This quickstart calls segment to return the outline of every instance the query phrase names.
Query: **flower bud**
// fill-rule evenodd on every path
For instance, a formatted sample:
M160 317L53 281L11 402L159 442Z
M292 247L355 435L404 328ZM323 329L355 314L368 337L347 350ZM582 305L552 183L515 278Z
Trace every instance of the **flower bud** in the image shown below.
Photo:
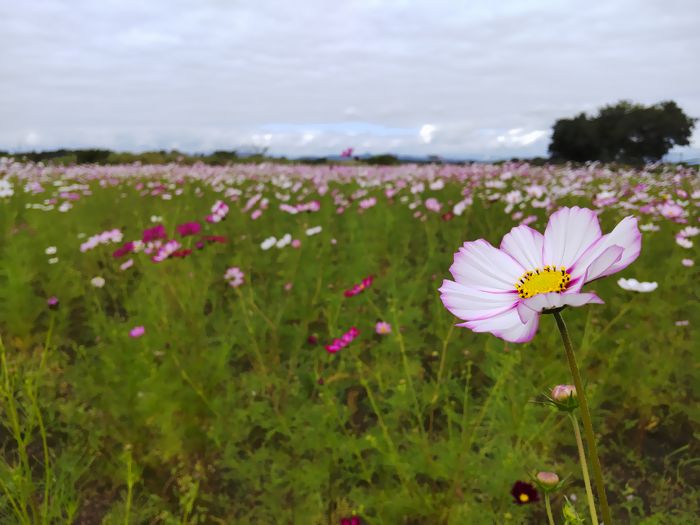
M566 402L572 399L576 399L577 395L576 389L574 385L558 385L553 388L551 392L551 396L554 401L561 402Z
M536 478L539 483L544 487L549 488L553 488L557 486L559 482L559 478L557 474L553 472L542 471L537 473Z

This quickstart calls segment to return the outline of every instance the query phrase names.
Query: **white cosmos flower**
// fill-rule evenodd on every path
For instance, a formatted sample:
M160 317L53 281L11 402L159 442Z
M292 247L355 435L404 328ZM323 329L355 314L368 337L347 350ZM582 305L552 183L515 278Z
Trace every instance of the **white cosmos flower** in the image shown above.
M633 291L643 293L647 293L656 290L658 286L658 282L640 282L635 279L628 279L620 278L617 282L618 285L625 290L629 291Z
M483 239L465 243L455 255L450 271L455 281L445 280L439 290L445 307L464 322L457 325L469 328L476 332L489 332L507 341L526 342L533 338L538 327L540 314L557 308L603 302L595 293L582 291L584 284L617 272L625 268L638 257L641 249L641 238L636 218L626 217L610 233L603 235L596 214L590 209L573 207L561 209L551 215L544 235L525 225L516 226L503 239L498 249Z
M312 236L317 234L321 232L322 230L322 226L319 225L308 229L305 232L307 236Z
M277 241L275 237L273 236L267 238L262 242L260 246L262 250L268 250L274 246Z
M102 288L105 284L105 280L102 276L97 276L93 278L90 280L92 286L98 288Z
M45 254L48 255L55 255L57 252L57 248L54 246L50 246L45 249Z

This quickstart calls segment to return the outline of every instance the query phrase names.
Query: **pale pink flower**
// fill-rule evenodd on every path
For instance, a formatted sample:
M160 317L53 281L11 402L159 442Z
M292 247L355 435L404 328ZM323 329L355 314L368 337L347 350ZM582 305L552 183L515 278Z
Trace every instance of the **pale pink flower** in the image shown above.
M124 271L131 267L134 263L133 259L128 259L128 260L121 264L120 266L120 270L123 271Z
M450 271L455 281L445 280L439 290L445 308L465 322L456 325L469 328L476 332L489 332L507 341L526 342L533 338L537 330L541 313L564 307L604 302L594 293L582 291L584 284L617 272L625 268L638 257L641 249L641 238L636 218L626 217L609 233L603 236L596 214L590 209L574 207L560 209L551 216L544 235L525 225L516 226L503 238L499 250L483 239L465 243L455 255Z
M145 334L145 327L143 326L137 326L133 328L129 331L129 336L133 338L138 338Z
M244 283L244 279L245 275L238 267L230 267L224 275L224 279L227 281L230 286L236 288L240 286Z
M392 329L390 324L386 322L382 321L376 323L375 328L376 333L380 335L387 335L391 333Z
M682 258L681 264L686 267L691 267L694 265L694 261L693 260L688 258L684 258L683 260Z

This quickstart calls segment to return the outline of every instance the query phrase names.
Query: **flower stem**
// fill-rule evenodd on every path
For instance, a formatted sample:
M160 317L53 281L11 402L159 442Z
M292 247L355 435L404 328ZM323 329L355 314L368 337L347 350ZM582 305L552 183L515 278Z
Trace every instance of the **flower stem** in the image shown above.
M612 520L605 490L600 461L598 455L596 442L587 401L579 370L576 361L574 352L565 323L559 312L555 311L553 314L560 332L565 349L567 358L572 375L577 394L587 443L598 496L605 525L612 525Z
M598 519L591 487L590 480L585 451L581 436L579 425L576 417L573 412L569 412L569 416L572 423L576 440L585 488L588 502L592 525L598 525Z
M546 510L548 518L549 525L555 525L555 523L552 512L551 508L550 499L549 493L545 492L545 502Z

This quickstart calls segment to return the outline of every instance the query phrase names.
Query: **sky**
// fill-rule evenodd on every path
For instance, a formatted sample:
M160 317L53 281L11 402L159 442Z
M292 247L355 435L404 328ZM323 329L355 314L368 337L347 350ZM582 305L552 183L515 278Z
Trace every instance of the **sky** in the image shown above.
M220 149L257 150L267 147L270 154L291 156L332 155L352 146L357 154L437 155L449 158L492 159L546 155L553 122L624 99L647 104L674 99L689 116L700 117L700 5L697 0L591 0L587 2L560 0L424 0L195 0L26 0L0 3L0 149L17 151L72 147L102 147L123 151L158 149L204 152ZM675 149L674 156L700 158L700 132L696 130L690 147Z

